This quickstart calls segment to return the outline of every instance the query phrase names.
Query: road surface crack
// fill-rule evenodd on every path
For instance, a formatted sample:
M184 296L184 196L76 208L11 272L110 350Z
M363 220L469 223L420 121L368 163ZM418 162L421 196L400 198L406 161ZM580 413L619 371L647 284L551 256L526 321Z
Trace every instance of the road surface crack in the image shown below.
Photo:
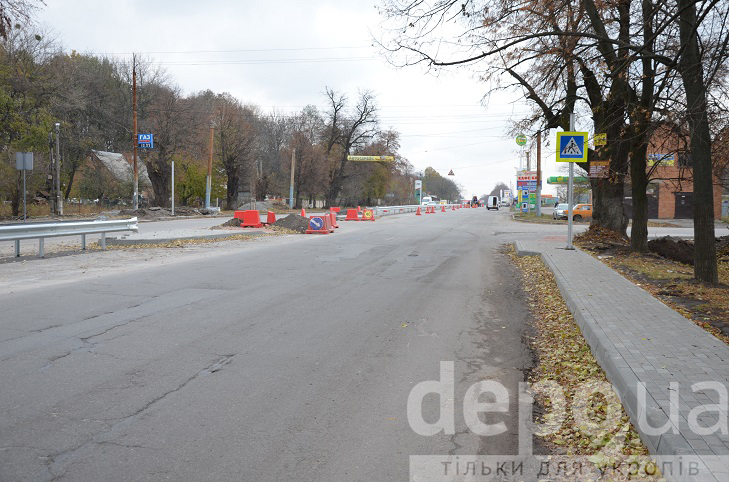
M69 468L77 458L86 454L95 446L105 444L112 444L123 447L136 448L152 448L134 444L127 445L119 443L113 440L121 431L130 426L154 406L169 396L181 390L197 378L215 373L231 362L235 355L226 355L183 381L173 388L152 399L134 412L115 423L107 430L98 433L74 448L48 456L49 465L48 469L54 480L63 477Z

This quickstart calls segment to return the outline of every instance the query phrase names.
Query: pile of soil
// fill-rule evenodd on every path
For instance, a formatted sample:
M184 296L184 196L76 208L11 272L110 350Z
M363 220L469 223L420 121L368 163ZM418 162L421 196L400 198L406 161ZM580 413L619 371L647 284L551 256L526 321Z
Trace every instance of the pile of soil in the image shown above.
M149 207L147 208L140 208L136 210L126 209L120 210L119 214L123 216L134 216L143 219L151 219L167 217L171 217L172 215L171 209L160 207ZM186 206L180 206L175 208L175 216L189 216L210 215L215 213L214 211L206 209L199 209Z
M309 219L301 216L297 214L291 214L286 217L277 220L272 226L277 227L283 228L303 234L305 233L309 225Z
M648 241L648 249L652 252L666 258L689 265L693 265L694 259L694 246L693 241L672 238L669 236ZM717 258L721 261L729 260L729 236L724 236L716 239Z
M629 240L620 233L595 225L591 225L588 230L580 234L574 236L574 243L591 251L600 253L604 255L614 255L626 253L630 250Z
M267 201L255 201L255 210L258 210L264 216L268 211L272 211L276 213L281 213L285 212L289 210L288 205L279 202ZM250 202L251 203L245 203L239 206L237 210L249 210L254 209L254 203Z
M668 236L649 241L647 243L649 251L663 257L685 264L692 265L694 256L694 247L693 243L686 240L673 238Z
M240 227L241 223L241 219L237 218L231 218L230 220L220 225L222 227ZM210 228L213 229L215 228Z

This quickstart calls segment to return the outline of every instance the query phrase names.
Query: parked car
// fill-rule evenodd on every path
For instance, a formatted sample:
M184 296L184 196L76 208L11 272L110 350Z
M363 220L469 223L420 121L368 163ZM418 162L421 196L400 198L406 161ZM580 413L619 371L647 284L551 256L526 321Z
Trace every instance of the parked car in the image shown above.
M555 206L553 213L553 219L557 220L564 219L566 220L568 215L568 204L566 203L560 203Z
M573 207L573 221L579 221L583 219L590 219L592 216L592 204L578 204Z

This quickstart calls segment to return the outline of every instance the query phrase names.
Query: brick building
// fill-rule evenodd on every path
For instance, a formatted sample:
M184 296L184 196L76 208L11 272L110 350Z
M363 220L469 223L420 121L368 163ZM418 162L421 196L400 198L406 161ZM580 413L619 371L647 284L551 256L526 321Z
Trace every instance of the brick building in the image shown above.
M667 126L658 130L652 138L648 148L647 168L650 181L647 189L648 199L648 218L668 219L692 219L693 191L691 156L684 147L688 141L681 134L677 134ZM719 176L714 175L714 219L721 219L722 188ZM631 215L630 197L628 198L627 215Z

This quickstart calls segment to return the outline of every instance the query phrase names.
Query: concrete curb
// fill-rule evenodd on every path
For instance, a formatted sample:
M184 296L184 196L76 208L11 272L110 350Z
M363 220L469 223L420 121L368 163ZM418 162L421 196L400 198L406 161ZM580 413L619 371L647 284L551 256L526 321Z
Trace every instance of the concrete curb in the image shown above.
M132 245L155 244L164 244L176 241L192 240L203 239L207 240L222 239L243 235L250 236L259 236L267 234L259 231L250 232L242 231L242 232L219 234L214 234L190 236L164 238L142 239L129 239L107 238L107 245Z
M645 400L643 407L638 402L638 384L642 381L616 347L613 341L604 328L610 328L609 319L597 316L588 309L581 296L570 288L568 280L553 258L545 251L549 249L564 249L555 247L535 246L517 240L514 245L518 256L539 256L555 276L556 281L565 302L576 321L594 356L602 368L617 394L633 425L650 452L660 462L663 456L669 457L682 456L700 466L702 475L700 479L684 474L667 478L671 480L724 480L716 476L707 479L708 466L677 426L675 434L672 429L659 435L647 434L638 421L645 420L650 427L661 427L669 421L668 415L648 390L644 390ZM679 425L687 426L687 421L683 415L679 413ZM645 291L636 285L635 290Z

